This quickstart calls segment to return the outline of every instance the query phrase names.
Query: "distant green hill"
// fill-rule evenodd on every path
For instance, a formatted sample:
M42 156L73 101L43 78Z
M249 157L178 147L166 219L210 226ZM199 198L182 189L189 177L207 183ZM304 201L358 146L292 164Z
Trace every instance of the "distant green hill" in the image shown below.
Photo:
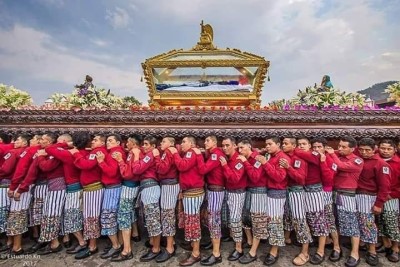
M396 81L385 81L387 82L383 82L375 84L372 86L366 89L358 91L358 93L360 93L366 95L366 97L370 97L372 99L376 101L378 100L387 99L389 96L389 94L384 92L388 85L398 82Z

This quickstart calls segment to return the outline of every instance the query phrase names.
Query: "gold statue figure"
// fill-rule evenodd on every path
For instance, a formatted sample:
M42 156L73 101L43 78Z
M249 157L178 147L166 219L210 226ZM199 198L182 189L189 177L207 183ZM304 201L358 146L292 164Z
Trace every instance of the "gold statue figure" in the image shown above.
M202 20L200 25L201 27L201 33L200 40L197 44L193 49L194 50L213 50L217 48L213 45L213 29L211 25L209 24L204 24L203 20Z

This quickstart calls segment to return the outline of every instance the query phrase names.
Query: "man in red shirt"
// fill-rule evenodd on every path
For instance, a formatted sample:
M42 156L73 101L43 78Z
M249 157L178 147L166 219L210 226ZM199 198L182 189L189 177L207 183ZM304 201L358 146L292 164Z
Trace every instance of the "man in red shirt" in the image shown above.
M200 174L206 175L207 193L208 204L207 208L208 214L208 228L209 228L213 251L211 255L201 261L201 264L205 266L210 266L222 261L220 248L221 232L221 211L225 193L225 180L222 167L219 158L224 156L223 151L217 147L217 137L213 135L206 137L204 144L207 151L208 158L204 165L199 165Z
M200 214L200 208L204 198L204 177L200 172L198 166L201 165L204 160L200 150L196 148L196 142L195 138L191 136L183 138L181 145L182 152L184 153L183 158L179 155L177 150L174 146L168 148L174 157L174 162L179 172L179 181L183 196L184 222L185 240L191 242L192 248L192 254L187 258L179 263L180 266L190 266L200 261L200 241L201 237Z
M23 252L22 247L22 234L28 231L28 212L31 200L31 192L18 193L17 189L25 178L34 156L40 147L38 137L35 136L29 140L30 146L24 150L21 154L9 188L8 195L11 200L11 206L7 226L7 236L11 236L13 239L13 244L12 253L17 254ZM27 139L27 136L21 137L23 139ZM16 142L20 141L17 138Z
M133 150L134 158L132 165L132 173L136 175L140 175L140 192L144 210L145 222L152 246L145 254L140 257L140 262L149 262L156 258L161 252L160 243L162 230L161 229L159 200L161 195L161 190L158 182L156 170L156 162L154 157L157 141L153 136L145 136L143 143L143 151L145 155L143 159L139 159L140 151L138 148Z
M356 190L358 186L358 180L363 167L363 160L353 153L357 145L357 142L353 137L347 136L340 139L337 155L332 147L326 147L325 150L333 159L333 163L332 167L336 172L334 180L334 202L337 213L337 219L339 227L339 231L340 235L347 236L351 238L352 247L350 255L345 264L348 267L354 267L358 265L360 261L359 253L360 231L358 225L356 200L355 197Z
M13 235L22 231L13 223L17 218L19 223L23 223L23 213L19 212L22 208L27 209L29 206L25 200L21 208L13 200L11 204L8 195L8 189L11 183L11 180L15 172L22 155L24 157L26 153L25 150L28 145L29 137L25 135L19 135L13 145L15 147L4 155L4 161L0 169L0 233L8 231L8 237L7 244L1 247L1 251L10 250L13 244L12 243L14 239ZM10 251L11 255L21 255L23 252L20 243L15 245L20 248ZM7 218L10 214L11 218ZM22 216L20 219L18 215Z
M391 191L389 199L385 202L378 226L379 228L379 233L382 237L387 257L390 262L399 262L400 225L399 209L400 189L400 159L396 152L396 145L391 139L384 139L379 142L378 149L380 157L390 165L391 169Z
M123 155L123 159L125 160L125 156L124 151L121 145L122 141L121 136L117 134L113 134L108 136L106 140L107 155L100 151L98 152L96 157L98 164L102 171L102 183L105 187L102 204L101 217L100 216L101 230L101 235L108 236L111 242L112 246L110 249L103 252L100 257L106 259L118 256L122 250L121 244L119 242L117 234L118 230L117 223L117 214L121 192L122 187L121 183L122 179L116 159L112 157L112 153L119 153Z
M368 248L366 255L366 259L367 263L375 267L379 262L375 248L377 241L378 234L375 222L375 215L381 214L384 203L387 201L390 193L390 187L391 173L389 164L388 164L380 158L379 154L375 154L375 141L371 138L362 138L358 144L358 149L360 154L364 161L363 169L358 180L358 186L356 194L356 200L358 215L358 219L360 231L360 240L367 244Z
M157 256L156 261L158 263L165 262L173 256L175 255L174 242L174 238L176 231L176 221L175 210L178 197L180 191L177 168L174 161L174 157L168 148L175 146L175 139L172 137L164 137L161 143L162 157L157 149L152 150L155 157L157 174L161 187L161 196L160 202L161 214L162 236L167 237L167 245L165 249L162 249L161 254Z
M309 227L306 218L306 210L304 205L305 199L305 193L304 188L308 167L307 163L299 157L294 154L296 146L296 138L284 138L282 142L282 149L290 158L292 165L286 159L282 158L280 161L280 165L287 170L288 176L288 199L286 205L289 209L290 225L285 230L285 240L290 234L290 230L294 230L296 234L297 240L302 246L302 250L293 261L293 265L300 266L306 264L309 260L309 244L313 241Z
M279 255L278 253L279 247L285 245L284 238L283 219L285 200L286 202L286 190L288 182L286 169L282 167L280 163L281 159L286 159L291 165L291 160L280 148L280 138L273 136L275 137L267 137L265 143L266 145L265 149L268 154L266 156L258 155L255 159L260 162L266 174L267 186L268 190L267 195L267 204L268 226L267 228L269 236L269 241L271 248L264 261L264 265L270 266L276 263Z
M248 178L247 181L247 189L246 196L250 203L249 208L250 218L251 222L247 224L251 226L252 234L252 239L246 243L251 243L251 248L249 252L240 257L239 262L243 264L247 264L256 260L257 258L256 252L261 239L267 239L268 237L267 225L268 221L267 208L267 188L266 175L264 172L260 162L256 160L258 152L252 150L251 140L243 139L238 144L239 154L240 152L239 158L244 165L245 171Z
M239 157L239 153L236 151L237 146L235 138L231 137L225 137L222 142L222 148L227 158L221 156L219 159L221 163L226 181L225 186L228 193L227 204L229 212L229 225L232 237L235 243L235 248L231 253L228 258L229 261L235 261L244 255L242 247L242 212L244 204L247 184L247 176L245 173L245 169L243 164Z
M122 185L117 221L118 219L118 228L122 233L123 249L119 256L110 260L114 262L121 262L127 260L132 259L133 255L131 245L131 232L133 227L136 223L137 218L135 215L135 205L139 191L140 177L141 176L132 174L132 165L134 157L132 150L134 148L140 149L140 142L137 136L130 136L127 141L126 146L128 151L128 155L125 162L124 159L124 154L117 152L113 153L111 156L117 160L122 178ZM141 159L144 157L140 156L138 157Z
M58 252L62 250L62 245L59 243L58 238L61 228L64 204L65 202L66 187L64 171L62 162L52 156L48 155L45 151L46 148L53 145L57 142L70 142L72 138L68 135L62 135L57 138L53 133L47 133L42 136L41 143L43 149L37 152L38 158L38 167L46 174L48 186L48 191L43 208L43 215L41 225L41 230L39 240L40 243L51 242L46 247L38 252L39 255L45 255Z
M329 233L327 221L325 215L325 201L322 183L320 160L320 154L315 151L311 151L311 144L308 138L304 137L300 137L297 141L298 145L298 149L295 150L295 154L304 160L308 163L308 169L304 187L305 191L306 216L312 235L318 237L318 247L316 253L310 257L310 262L313 264L321 264L324 260L325 242Z
M96 159L99 152L103 154L108 154L105 146L106 138L104 135L97 134L93 139L91 143L91 147L92 149L89 154L86 153L82 153L76 148L69 150L74 157L75 161L74 162L76 166L81 170L80 177L80 182L83 188L83 232L84 240L89 240L89 246L88 246L75 255L75 259L84 259L98 252L97 240L100 236L100 221L101 205L103 198L104 189L101 182L102 172Z

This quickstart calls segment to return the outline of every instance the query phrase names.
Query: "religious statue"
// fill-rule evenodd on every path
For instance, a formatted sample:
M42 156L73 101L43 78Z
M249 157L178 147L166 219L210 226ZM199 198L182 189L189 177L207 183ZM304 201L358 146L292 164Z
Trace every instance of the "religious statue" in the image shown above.
M320 86L318 88L317 87L316 83L314 87L317 88L318 93L319 92L326 92L330 91L331 88L333 88L333 85L330 80L330 76L328 75L324 75L321 82Z
M213 29L211 25L209 24L204 24L204 22L202 20L200 25L201 27L201 32L200 39L196 46L192 49L197 50L212 50L216 49L213 44Z
M90 93L90 89L94 88L93 82L92 84L93 78L91 76L87 75L86 75L84 83L79 85L75 85L75 88L78 88L79 90L78 94L81 96L84 96Z

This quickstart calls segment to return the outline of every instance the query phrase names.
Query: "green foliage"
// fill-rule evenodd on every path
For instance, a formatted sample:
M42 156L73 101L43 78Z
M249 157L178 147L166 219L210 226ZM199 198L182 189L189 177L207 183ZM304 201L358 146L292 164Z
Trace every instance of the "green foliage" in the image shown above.
M32 104L32 99L30 95L26 92L18 89L12 86L9 86L4 84L0 84L0 108L6 108L15 109Z
M398 82L387 86L387 90L386 88L385 92L389 93L389 98L392 100L396 101L396 105L399 105L400 107L400 82Z
M289 100L291 105L313 105L319 108L331 106L356 106L361 107L365 105L365 96L358 93L348 93L332 88L328 91L321 92L317 90L317 88L309 86L304 90L300 90L295 97Z
M52 104L54 108L65 108L78 107L84 109L92 108L95 109L127 109L134 105L142 105L135 97L126 97L122 98L111 93L110 90L103 88L98 89L94 87L91 87L84 91L78 88L74 89L74 91L70 94L62 94L56 93L51 96Z

